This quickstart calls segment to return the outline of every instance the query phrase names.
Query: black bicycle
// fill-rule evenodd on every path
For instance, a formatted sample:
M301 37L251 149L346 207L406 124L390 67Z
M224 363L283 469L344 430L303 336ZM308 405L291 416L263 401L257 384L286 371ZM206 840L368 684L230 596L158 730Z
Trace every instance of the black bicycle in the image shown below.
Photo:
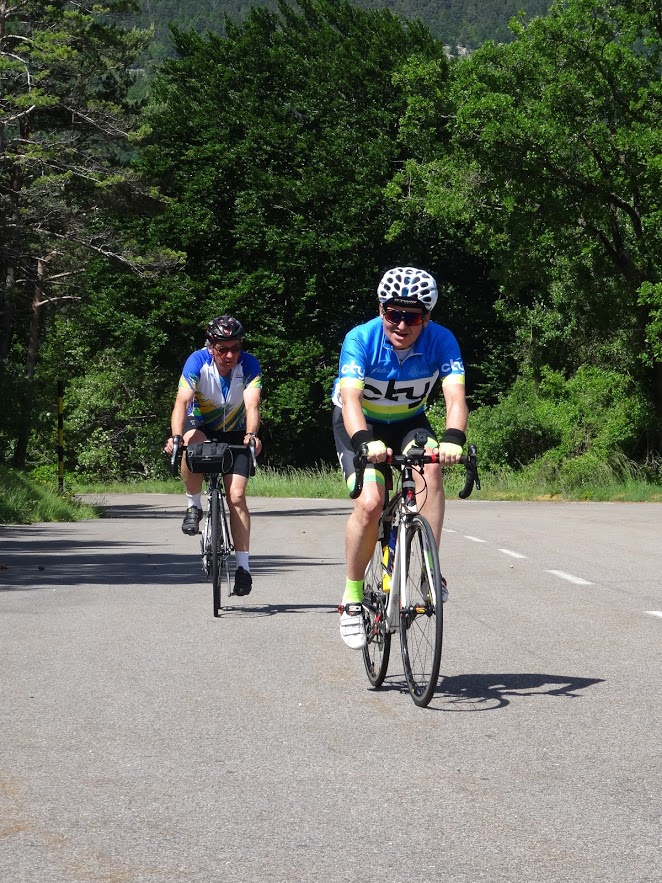
M415 470L424 476L424 464L439 462L437 453L427 454L423 448L427 434L415 436L415 445L406 455L394 454L386 462L399 471L400 486L390 500L388 481L384 506L380 518L376 546L365 573L362 612L367 639L363 652L366 673L373 687L379 688L385 679L389 661L392 634L398 629L405 677L411 697L417 706L428 706L437 686L441 660L443 636L443 583L436 541L427 519L419 513L413 474ZM467 498L475 487L480 489L475 445L469 445L468 452L460 461L466 468L466 480L459 498ZM356 483L350 497L355 499L362 491L367 449L365 445L362 453L355 457Z
M186 455L186 462L190 471L204 474L206 488L207 506L200 538L203 571L212 582L213 592L213 611L215 617L219 617L222 609L222 587L225 586L227 597L233 596L230 569L230 558L234 548L229 527L223 475L232 469L234 452L246 450L245 445L232 445L222 442L207 441L186 446L180 444L175 440L171 460L173 474L178 475L182 455ZM256 468L255 444L252 439L249 446L252 462L252 470Z

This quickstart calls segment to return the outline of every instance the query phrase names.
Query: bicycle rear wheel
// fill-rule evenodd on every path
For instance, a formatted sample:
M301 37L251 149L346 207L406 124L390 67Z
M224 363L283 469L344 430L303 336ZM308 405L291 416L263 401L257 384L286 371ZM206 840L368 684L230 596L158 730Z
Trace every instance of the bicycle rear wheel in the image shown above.
M380 688L386 675L390 655L391 635L386 626L386 606L388 599L382 588L382 561L383 547L378 539L371 559L366 569L364 583L363 613L367 642L363 649L364 664L368 678L373 687Z
M437 547L430 525L422 515L415 515L407 524L405 536L400 538L405 541L406 567L400 578L405 581L400 599L408 599L400 612L400 634L403 665L408 687L413 700L418 706L427 706L436 690L441 661L443 628L443 609L441 591L441 575Z

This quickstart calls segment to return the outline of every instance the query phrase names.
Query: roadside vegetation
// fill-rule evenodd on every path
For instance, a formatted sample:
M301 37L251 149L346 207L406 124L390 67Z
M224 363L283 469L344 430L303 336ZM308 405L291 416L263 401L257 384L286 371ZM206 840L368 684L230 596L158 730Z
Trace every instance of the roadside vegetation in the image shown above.
M100 509L81 500L81 495L127 493L181 494L183 488L178 480L93 483L67 478L65 493L58 493L57 481L51 477L32 478L22 473L0 467L0 524L26 524L40 522L85 520L98 517ZM647 480L642 471L633 463L628 470L622 463L620 470L598 470L594 481L564 483L558 480L546 481L537 469L514 470L504 467L489 473L481 473L481 491L474 491L473 500L529 501L662 502L662 487ZM249 484L249 496L294 498L347 499L347 492L340 470L321 464L315 468L278 470L268 467L260 469ZM461 469L448 470L446 478L447 496L452 499L463 486L463 473Z
M46 483L33 479L21 472L0 466L0 524L27 524L41 522L67 522L88 519L97 516L97 509L82 502L72 492L58 493L57 483Z

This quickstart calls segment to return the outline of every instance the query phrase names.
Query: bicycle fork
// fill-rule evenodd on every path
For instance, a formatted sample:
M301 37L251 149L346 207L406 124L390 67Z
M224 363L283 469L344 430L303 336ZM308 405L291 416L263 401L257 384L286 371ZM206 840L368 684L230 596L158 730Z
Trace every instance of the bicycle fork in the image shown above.
M406 582L401 580L401 574L407 574L406 555L407 516L405 515L400 522L399 526L389 595L385 613L387 631L394 632L399 629L401 618L405 618L407 629L417 616L424 615L430 616L434 614L434 604L430 595L426 598L424 606L420 604L412 605L408 596L408 588ZM430 563L424 554L424 569L423 577L429 587L433 584L433 576Z

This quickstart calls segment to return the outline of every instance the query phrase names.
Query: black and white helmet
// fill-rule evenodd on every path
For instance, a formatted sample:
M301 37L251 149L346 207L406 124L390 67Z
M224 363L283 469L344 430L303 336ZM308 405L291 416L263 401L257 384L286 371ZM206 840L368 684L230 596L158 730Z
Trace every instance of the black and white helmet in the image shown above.
M244 337L244 329L240 321L230 315L223 315L212 320L208 325L206 331L207 341L211 344L226 340L232 340Z
M384 305L388 303L393 306L422 306L428 311L432 310L437 302L438 294L435 279L425 271L409 267L397 267L386 272L379 283L378 290L378 297L380 304Z

